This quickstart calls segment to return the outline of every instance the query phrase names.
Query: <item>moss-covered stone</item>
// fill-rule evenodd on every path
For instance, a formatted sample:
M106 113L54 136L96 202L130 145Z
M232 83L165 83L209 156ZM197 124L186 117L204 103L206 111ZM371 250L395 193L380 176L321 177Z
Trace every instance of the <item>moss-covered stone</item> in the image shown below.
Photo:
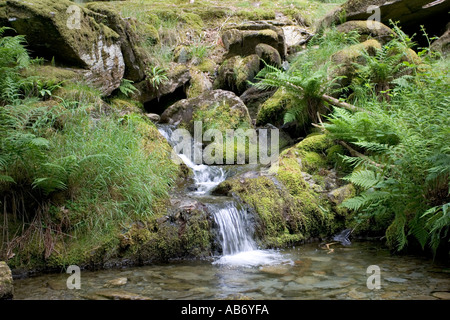
M0 300L8 299L12 299L14 294L13 281L12 274L10 269L6 263L7 262L1 261L0 262Z
M239 56L235 56L225 61L219 68L217 77L214 83L214 88L232 91L239 95L243 93L249 86L249 81L253 81L260 69L260 61L258 55L254 54L243 58Z
M266 44L258 44L255 49L255 52L259 57L262 60L267 64L280 68L282 63L280 54L279 53L276 49Z
M198 96L207 91L211 90L212 88L212 84L206 74L205 74L197 68L193 67L191 67L190 71L191 75L191 79L189 85L189 86L186 92L187 98L193 98Z
M313 135L281 153L277 164L271 170L274 176L262 176L247 178L236 177L222 183L215 192L219 194L227 194L236 196L240 199L255 212L257 219L256 236L265 246L283 246L295 243L310 237L322 237L330 235L343 226L345 218L339 218L333 210L336 206L316 191L304 177L305 173L320 175L327 175L327 163L325 152L333 143L326 135Z
M369 21L366 20L362 21L349 21L342 24L336 27L337 30L341 32L348 33L352 31L358 32L361 36L358 41L365 41L370 38L374 38L382 44L384 44L388 42L394 38L395 34L393 30L382 23L374 20Z
M352 45L335 53L331 58L333 63L340 66L334 70L332 77L342 76L346 77L340 81L341 85L345 86L351 83L351 81L355 75L356 70L355 63L364 64L364 56L363 54L365 50L369 55L375 55L377 50L382 48L381 43L374 39L370 39L363 42L363 43Z
M256 122L257 125L263 125L269 123L276 126L281 126L284 122L284 116L285 112L293 107L299 103L299 99L294 95L286 91L282 87L275 92L275 94L261 105L257 115Z
M8 21L7 25L13 28L20 34L25 35L30 48L35 54L50 60L54 58L57 63L63 63L71 66L89 69L84 76L102 90L103 94L108 95L119 86L125 70L123 58L119 43L119 35L103 23L99 23L92 17L93 13L89 10L79 6L80 20L78 25L73 19L73 12L67 9L75 3L65 0L58 1L44 0L36 0L32 2L13 0L8 0L6 10L1 13L7 16L0 19Z

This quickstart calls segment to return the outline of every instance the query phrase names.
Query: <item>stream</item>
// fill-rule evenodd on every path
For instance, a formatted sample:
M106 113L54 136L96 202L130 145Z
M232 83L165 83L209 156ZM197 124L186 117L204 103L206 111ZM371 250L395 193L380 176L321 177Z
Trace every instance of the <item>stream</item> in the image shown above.
M253 238L252 223L245 210L231 197L213 196L209 193L220 183L234 174L257 169L253 166L217 166L197 165L181 154L181 159L193 171L193 184L185 195L200 201L210 207L219 229L218 236L222 251L222 255L203 260L176 260L169 263L120 269L81 272L81 290L68 290L66 284L68 274L51 274L25 279L15 280L15 299L131 299L148 298L161 300L172 299L224 299L228 298L269 299L434 299L437 292L450 291L449 270L438 266L425 258L409 256L392 256L380 242L360 241L348 241L346 230L335 238L338 243L334 244L331 250L325 250L316 243L278 250L265 250L258 248ZM368 266L377 265L380 270L380 289L372 290L368 288L367 281L371 273L367 273ZM168 126L160 126L159 130L171 144L172 129Z

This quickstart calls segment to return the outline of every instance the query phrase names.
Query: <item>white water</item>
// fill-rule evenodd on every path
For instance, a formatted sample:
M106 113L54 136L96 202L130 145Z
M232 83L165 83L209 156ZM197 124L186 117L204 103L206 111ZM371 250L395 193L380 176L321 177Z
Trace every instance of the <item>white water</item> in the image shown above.
M248 267L272 264L291 263L291 261L286 259L278 252L274 250L259 250L249 231L250 227L245 218L246 214L245 210L236 208L236 202L229 202L224 208L214 211L215 220L219 227L221 236L220 241L222 246L223 256L219 259L212 263L215 264L234 266L248 266Z
M286 263L292 263L292 260L287 259L278 252L274 250L259 250L250 232L250 227L246 219L246 211L238 208L233 200L219 208L217 204L211 205L215 220L219 227L223 256L212 263L215 264L233 266L244 266L253 267L262 265ZM211 190L222 182L227 178L227 174L223 168L216 166L210 166L202 164L196 164L190 159L183 154L178 154L187 167L193 170L196 189L193 193L200 196L208 194ZM169 126L159 127L159 131L173 146L173 141L171 140L172 130Z

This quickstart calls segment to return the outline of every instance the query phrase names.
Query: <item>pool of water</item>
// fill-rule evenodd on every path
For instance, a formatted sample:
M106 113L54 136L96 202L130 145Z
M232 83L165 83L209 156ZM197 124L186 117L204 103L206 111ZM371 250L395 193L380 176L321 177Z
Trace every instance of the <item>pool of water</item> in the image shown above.
M238 298L259 299L431 299L450 291L450 269L436 265L426 258L407 256L393 256L378 242L354 242L350 246L332 245L332 250L324 250L316 243L283 250L266 252L279 258L269 260L268 264L243 266L232 263L216 263L220 257L209 260L195 261L174 261L169 263L122 269L95 271L81 271L81 290L68 290L66 284L68 274L51 274L25 279L15 280L15 299L142 299L147 298L160 300L173 299L234 299ZM372 265L380 266L381 289L371 291L367 286L367 268ZM245 260L245 253L238 253L243 256L236 260Z

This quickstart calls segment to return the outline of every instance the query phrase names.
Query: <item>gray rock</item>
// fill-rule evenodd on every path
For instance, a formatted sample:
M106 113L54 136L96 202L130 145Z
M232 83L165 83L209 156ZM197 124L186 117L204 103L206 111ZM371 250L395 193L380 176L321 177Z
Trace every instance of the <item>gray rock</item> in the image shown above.
M308 40L312 38L313 34L306 29L298 26L283 26L282 29L283 31L288 52L291 53L295 52L301 45L305 44Z
M158 114L152 113L148 113L146 114L145 114L147 118L153 122L159 122L160 120L160 116Z
M450 9L450 1L414 0L349 0L335 10L331 12L319 22L319 27L327 27L334 23L339 24L344 16L346 21L359 20L366 20L373 15L373 10L368 10L369 6L374 6L379 7L380 13L381 23L389 25L390 21L399 21L403 31L411 35L414 33L421 34L420 25L424 25L429 34L442 34L448 21L448 13Z
M258 44L255 49L255 52L258 56L261 59L266 63L277 67L280 68L282 63L281 57L279 53L276 49L269 45L265 44Z
M15 0L10 0L5 10L0 16L0 23L15 29L18 34L25 35L30 50L35 54L49 60L54 57L58 62L71 66L85 69L84 78L102 91L102 95L109 95L119 87L125 71L125 66L118 34L104 24L96 22L90 10L80 7L81 16L80 29L67 27L68 20L55 18L67 16L66 10L75 3L67 0L55 1L42 1L38 3Z
M396 283L404 283L408 281L407 279L395 277L387 277L389 278L385 278L383 279L389 282Z
M105 288L109 288L120 287L125 285L128 283L128 279L125 277L120 277L122 278L113 279L106 282L104 286Z

